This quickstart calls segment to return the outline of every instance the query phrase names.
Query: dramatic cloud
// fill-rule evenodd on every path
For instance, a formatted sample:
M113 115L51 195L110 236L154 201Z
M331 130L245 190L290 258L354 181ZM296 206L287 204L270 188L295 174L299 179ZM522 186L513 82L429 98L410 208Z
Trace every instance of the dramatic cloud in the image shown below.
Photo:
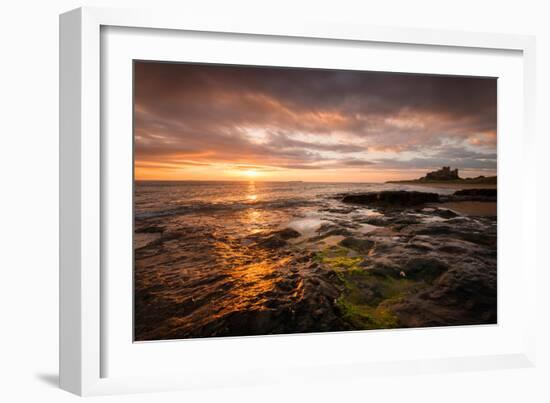
M146 62L135 62L135 132L136 176L142 178L195 179L239 177L239 173L261 172L265 179L351 180L355 181L407 175L449 164L471 173L495 174L496 167L496 79L308 69L272 68Z

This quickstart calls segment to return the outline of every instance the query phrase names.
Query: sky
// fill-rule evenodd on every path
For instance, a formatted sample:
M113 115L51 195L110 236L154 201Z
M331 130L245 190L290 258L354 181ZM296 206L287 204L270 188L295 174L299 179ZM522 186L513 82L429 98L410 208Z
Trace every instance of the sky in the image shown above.
M402 179L414 179L442 166L458 167L461 177L496 175L497 79L490 78L446 76L354 71L149 62L134 62L134 117L135 179L140 180L294 180L329 182L379 182Z

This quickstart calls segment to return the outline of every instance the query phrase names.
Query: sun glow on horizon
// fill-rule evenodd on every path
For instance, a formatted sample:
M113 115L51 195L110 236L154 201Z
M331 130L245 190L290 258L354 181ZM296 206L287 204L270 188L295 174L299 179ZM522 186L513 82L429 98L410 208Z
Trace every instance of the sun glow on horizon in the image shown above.
M260 174L257 170L251 169L246 169L248 170L240 171L240 174L245 176L249 178L255 178L259 176Z
M183 165L179 167L149 166L138 160L134 174L134 180L161 180L183 181L190 180L209 181L239 180L251 182L272 181L337 182L349 183L353 182L364 183L384 182L394 180L409 180L418 178L424 175L433 168L419 169L399 169L351 168L319 169L289 169L273 166L260 166L256 165L244 166L232 166L228 164L192 166ZM493 176L497 174L494 170L471 169L460 169L461 177Z

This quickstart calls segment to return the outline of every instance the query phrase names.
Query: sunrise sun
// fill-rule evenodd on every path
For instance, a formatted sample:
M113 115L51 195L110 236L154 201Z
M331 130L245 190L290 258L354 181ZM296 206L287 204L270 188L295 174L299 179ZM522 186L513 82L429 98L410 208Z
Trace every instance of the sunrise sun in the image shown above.
M258 176L259 176L259 172L253 169L247 169L249 170L242 171L242 175L243 175L249 178L254 178Z

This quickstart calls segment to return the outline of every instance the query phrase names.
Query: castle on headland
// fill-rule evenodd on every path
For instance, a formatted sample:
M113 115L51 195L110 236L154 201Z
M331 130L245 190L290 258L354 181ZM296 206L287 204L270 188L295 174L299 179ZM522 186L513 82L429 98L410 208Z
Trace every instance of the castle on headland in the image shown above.
M458 173L458 169L451 170L451 168L447 166L441 167L441 169L427 173L425 177L421 178L421 180L439 181L460 179Z
M429 173L419 179L395 181L389 181L386 183L428 183L452 181L455 183L467 183L472 184L495 185L497 184L497 176L480 176L472 178L463 178L459 177L458 169L451 170L449 166L445 166L440 169Z

